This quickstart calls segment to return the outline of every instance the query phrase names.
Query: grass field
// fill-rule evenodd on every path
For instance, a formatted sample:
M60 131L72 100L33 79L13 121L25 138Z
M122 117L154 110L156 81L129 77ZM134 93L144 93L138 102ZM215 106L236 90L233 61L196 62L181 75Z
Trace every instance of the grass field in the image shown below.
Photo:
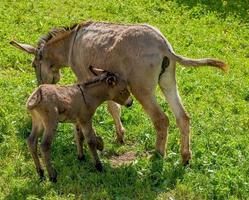
M0 199L135 199L249 199L249 14L249 0L197 0L148 1L144 0L110 0L106 1L96 0L75 0L35 1L27 0L15 1L2 0L0 4L0 185ZM88 150L86 163L80 163L76 158L76 149L73 138L73 127L69 124L60 125L56 139L53 145L53 162L59 174L58 181L55 185L49 181L39 182L32 159L28 152L25 140L31 131L31 122L25 108L26 99L36 86L36 82L33 70L31 66L32 56L27 55L9 45L9 41L13 39L35 45L40 35L48 32L52 27L65 26L84 20L95 20L128 23L147 23L159 28L172 44L176 52L185 56L194 57L214 57L224 60L229 64L230 70L227 74L212 68L188 69L178 65L177 70L178 85L183 102L191 117L192 148L193 158L189 167L185 168L181 165L181 160L179 151L180 135L176 125L175 120L159 90L157 94L158 100L170 119L170 130L167 157L163 159L148 156L149 152L153 151L155 142L155 131L150 121L136 101L131 109L123 109L122 118L126 131L126 144L122 146L115 143L114 125L112 119L107 112L105 106L101 106L97 111L94 121L97 132L104 138L105 146L104 152L100 154L105 169L105 173L94 172ZM136 152L136 158L131 164L113 167L109 159L115 155L121 155L127 152ZM74 82L74 77L69 69L64 69L61 84Z

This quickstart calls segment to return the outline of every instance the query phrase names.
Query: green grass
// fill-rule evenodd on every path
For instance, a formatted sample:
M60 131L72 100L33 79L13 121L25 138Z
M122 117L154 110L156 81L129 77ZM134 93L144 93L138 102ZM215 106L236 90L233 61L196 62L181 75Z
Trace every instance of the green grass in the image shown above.
M225 1L205 0L197 0L147 1L143 0L105 1L96 0L58 1L12 1L2 0L0 6L0 141L0 199L249 199L249 62L249 17L247 0ZM185 56L194 57L201 57L210 56L225 60L231 66L228 74L209 68L198 69L177 67L177 76L179 88L184 104L192 119L191 127L193 159L189 168L182 167L179 151L180 137L174 119L161 93L157 93L159 103L170 118L171 127L169 131L168 156L164 159L149 158L146 154L154 149L155 137L155 132L150 121L144 113L137 101L131 109L123 109L122 119L126 130L126 145L120 146L115 143L114 136L114 125L104 105L99 108L94 120L96 131L104 138L105 146L104 152L100 154L105 169L105 173L98 173L93 170L88 150L86 163L79 163L76 157L76 149L73 139L73 127L69 124L60 125L56 139L53 145L53 161L59 175L57 184L53 184L48 181L40 183L36 174L34 165L26 146L25 140L31 130L31 122L25 108L26 99L36 86L35 76L31 67L32 57L10 46L8 41L15 39L21 42L36 44L39 36L48 32L52 27L69 25L79 21L88 19L97 20L130 23L147 23L158 27L172 44L176 52ZM137 155L136 160L130 165L113 168L109 161L110 155L121 154L129 151L135 151ZM74 77L69 69L64 69L61 84L74 82Z

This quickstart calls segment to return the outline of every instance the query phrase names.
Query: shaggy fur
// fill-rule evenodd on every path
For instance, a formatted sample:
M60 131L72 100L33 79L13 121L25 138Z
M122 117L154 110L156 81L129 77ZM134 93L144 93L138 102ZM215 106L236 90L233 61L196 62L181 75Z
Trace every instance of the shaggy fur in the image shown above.
M41 144L41 150L50 180L54 182L56 181L57 174L50 161L51 144L57 127L58 122L66 122L77 123L79 126L76 132L76 141L78 154L78 158L82 160L84 159L82 142L86 138L96 169L100 171L103 169L97 153L96 149L101 150L103 149L103 142L101 138L95 135L95 133L92 127L92 118L97 107L106 100L112 100L118 102L119 104L126 105L131 104L132 100L129 97L129 92L127 89L127 85L126 81L120 79L115 75L109 72L104 72L91 80L84 84L66 86L44 85L39 86L28 99L26 105L32 117L32 132L27 140L28 146L35 163L37 171L41 178L44 178L44 173L39 161L37 153L37 147L38 137L42 130L44 130L43 137Z

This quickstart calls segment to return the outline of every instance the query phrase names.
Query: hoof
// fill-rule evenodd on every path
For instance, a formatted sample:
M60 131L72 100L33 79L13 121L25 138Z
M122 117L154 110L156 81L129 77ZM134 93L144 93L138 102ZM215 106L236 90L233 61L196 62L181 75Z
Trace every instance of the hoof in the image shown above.
M37 171L41 180L44 180L45 178L44 174L44 170L42 169L38 169Z
M49 178L50 181L54 183L58 182L57 181L57 173L54 169L54 175Z
M51 182L56 183L57 181L57 177L51 177L50 180Z
M118 141L117 141L120 145L124 145L125 143L123 139L118 139Z
M100 151L102 151L104 148L104 144L103 140L100 136L96 136L96 142L97 140L96 144L96 148Z
M189 164L189 162L192 156L191 151L190 152L182 153L182 162L184 166L190 165Z
M188 166L189 164L189 160L188 160L184 162L183 163L184 166Z
M81 162L86 160L85 155L79 156L78 154L78 157L77 157L80 162L81 160Z
M124 145L125 144L124 139L124 138L119 136L116 138L116 142L121 145Z
M97 163L96 165L95 163L95 167L97 171L102 172L103 170L102 164L101 163Z

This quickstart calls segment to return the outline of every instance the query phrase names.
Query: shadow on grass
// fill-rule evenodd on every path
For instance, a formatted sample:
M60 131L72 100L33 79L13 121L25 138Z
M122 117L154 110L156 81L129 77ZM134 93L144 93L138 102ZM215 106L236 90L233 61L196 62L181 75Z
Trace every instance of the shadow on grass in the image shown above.
M33 177L33 181L27 183L21 187L14 187L10 193L4 199L26 199L29 197L34 197L39 198L48 197L52 194L55 195L51 197L71 196L77 199L154 199L162 192L173 189L175 186L176 180L183 178L184 170L180 167L173 168L170 170L163 170L163 160L157 160L149 164L148 169L145 169L146 172L140 172L144 169L137 169L136 165L125 166L121 166L117 168L114 168L107 163L104 164L105 170L103 173L96 172L92 167L90 161L83 164L72 162L71 165L64 165L62 171L57 167L59 174L58 182L54 184L47 181L39 182L37 177Z
M4 198L8 200L13 199L42 198L46 197L55 198L72 196L72 198L81 199L155 199L161 192L165 192L175 188L176 182L182 179L186 169L179 164L179 166L175 166L172 161L168 161L155 154L150 158L139 157L133 164L127 165L122 165L118 167L112 167L106 156L102 157L104 168L104 172L100 173L94 170L88 150L86 152L86 161L81 162L76 159L76 147L73 141L73 133L64 134L68 131L63 131L64 135L59 136L60 132L58 133L52 149L52 160L56 169L58 172L58 182L54 184L49 182L47 176L45 181L40 182L38 176L35 172L35 165L30 166L30 169L33 168L28 177L22 174L17 178L22 180L26 179L27 181L21 185L13 185L10 190L9 194ZM31 123L29 122L22 127L21 126L18 136L21 140L25 140L29 134L31 127ZM21 148L26 152L24 156L30 161L32 159L28 152L25 142L21 142Z
M225 18L229 15L233 15L239 18L243 21L248 23L249 21L249 5L248 1L244 0L235 0L237 1L229 0L186 0L175 0L178 4L187 6L190 8L192 8L196 6L196 5L200 5L205 6L205 9L209 11L216 12L222 17Z

